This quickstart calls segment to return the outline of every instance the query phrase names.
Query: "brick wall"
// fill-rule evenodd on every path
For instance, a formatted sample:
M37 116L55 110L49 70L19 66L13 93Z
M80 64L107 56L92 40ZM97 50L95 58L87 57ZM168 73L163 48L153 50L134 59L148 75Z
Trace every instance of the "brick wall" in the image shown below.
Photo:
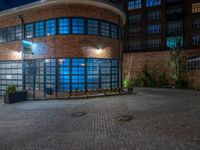
M119 58L120 51L122 51L121 46L121 41L113 39L106 38L98 36L76 35L57 35L53 36L39 38L27 39L37 44L37 50L35 53L34 58L53 58L74 57L83 57L106 58ZM117 24L122 26L121 21L119 15L116 14L109 10L94 6L74 4L63 4L61 5L45 6L38 8L31 9L27 11L23 11L23 12L5 16L0 18L0 28L17 25L21 24L18 15L22 15L24 19L25 23L35 22L41 20L45 20L51 18L57 18L66 16L73 17L73 16L78 17L83 17L94 18L102 20L106 20ZM21 50L21 46L20 42L10 42L6 43L0 43L0 61L5 60L20 60L21 56L20 52ZM24 58L28 59L33 57L28 55ZM97 51L100 47L103 51Z
M148 65L150 67L155 67L159 69L160 71L161 72L168 71L169 54L168 52L164 51L161 51L157 52L151 52L133 53L128 53L124 54L123 61L123 76L125 76L129 74L130 73L132 79L136 79L144 66L144 65ZM187 78L189 82L189 86L193 88L197 88L200 87L200 70L188 70L186 78ZM193 56L198 55L200 54L200 50L188 50L184 53L188 56Z

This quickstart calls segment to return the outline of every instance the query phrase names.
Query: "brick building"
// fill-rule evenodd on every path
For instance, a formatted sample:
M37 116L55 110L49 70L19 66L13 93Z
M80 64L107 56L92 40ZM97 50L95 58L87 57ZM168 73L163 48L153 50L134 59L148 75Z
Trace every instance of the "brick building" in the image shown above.
M167 70L167 64L169 60L169 50L175 48L177 41L181 41L181 45L189 59L189 64L188 77L187 77L191 87L200 88L200 70L199 72L200 64L199 60L200 50L200 0L111 0L115 3L123 7L126 12L127 16L127 23L125 27L124 44L124 64L123 71L124 75L131 73L131 77L136 78L144 65L154 66L158 68L162 71Z
M53 96L64 96L68 90L73 95L73 91L80 90L85 91L95 89L107 89L119 87L121 75L121 64L123 48L122 41L122 28L126 21L126 17L123 11L113 4L107 1L89 0L58 0L54 1L50 0L42 0L0 12L0 95L4 94L6 87L10 84L18 85L18 89L27 89L31 95L38 97L48 97L48 94L53 94ZM22 49L26 53L23 57ZM24 61L20 60L24 57Z

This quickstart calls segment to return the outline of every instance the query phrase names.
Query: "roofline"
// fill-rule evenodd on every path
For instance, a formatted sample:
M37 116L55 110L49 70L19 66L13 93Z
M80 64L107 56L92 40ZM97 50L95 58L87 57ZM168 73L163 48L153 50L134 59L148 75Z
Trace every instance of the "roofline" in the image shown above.
M95 0L42 0L38 1L24 5L17 7L13 8L0 12L0 17L21 12L22 11L28 10L33 8L37 8L43 6L51 5L56 4L61 4L65 3L70 4L84 4L96 6L110 10L120 15L121 18L123 22L123 26L126 22L126 16L124 12L116 6L108 2L99 1Z

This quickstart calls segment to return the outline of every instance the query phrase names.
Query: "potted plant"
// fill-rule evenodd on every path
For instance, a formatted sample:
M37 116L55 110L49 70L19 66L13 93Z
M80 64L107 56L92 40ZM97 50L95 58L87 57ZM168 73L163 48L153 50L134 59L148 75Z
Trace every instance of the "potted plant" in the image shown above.
M6 93L4 95L4 103L6 104L10 104L22 101L26 101L27 99L27 91L19 91L15 90L17 89L15 85L9 85L6 90Z

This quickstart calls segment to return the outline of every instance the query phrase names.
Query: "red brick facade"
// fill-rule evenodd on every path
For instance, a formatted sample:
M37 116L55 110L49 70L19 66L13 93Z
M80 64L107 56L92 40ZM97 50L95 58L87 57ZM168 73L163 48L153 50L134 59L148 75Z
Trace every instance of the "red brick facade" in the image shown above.
M160 70L160 72L168 71L169 53L165 51L161 51L159 52L152 52L134 53L128 53L124 54L123 61L123 76L125 76L129 74L129 72L132 78L133 79L137 79L138 76L144 66L144 65L148 65L150 67L154 67ZM200 88L200 70L192 70L188 71L186 78L188 81L190 87L193 88ZM200 50L187 50L186 53L187 56L191 56L200 55Z
M82 57L105 58L119 58L120 54L122 51L122 44L120 40L106 38L98 36L76 35L57 35L53 36L38 38L28 39L28 40L36 43L40 46L35 54L34 58L53 58L74 57ZM123 27L122 21L119 15L109 10L94 6L75 4L61 4L59 5L45 6L38 8L36 8L21 12L1 17L0 26L2 28L21 24L19 17L19 15L22 15L25 22L23 23L29 23L52 18L66 17L80 17L93 18L108 21L116 24ZM0 60L21 60L20 50L21 52L21 46L20 42L9 42L5 43L0 43ZM97 49L102 49L101 52L98 52ZM30 58L28 55L26 58Z

